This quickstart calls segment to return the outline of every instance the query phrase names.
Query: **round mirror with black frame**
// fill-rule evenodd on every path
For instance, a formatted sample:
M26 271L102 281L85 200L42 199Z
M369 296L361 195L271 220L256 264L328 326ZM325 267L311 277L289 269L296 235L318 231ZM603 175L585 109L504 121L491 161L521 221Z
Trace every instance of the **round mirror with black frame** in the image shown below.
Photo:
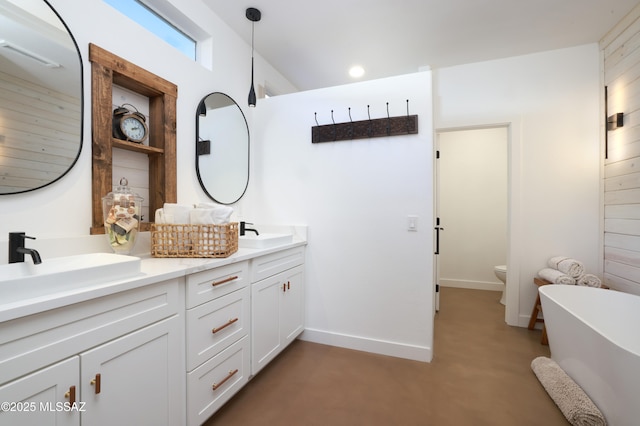
M214 92L204 97L199 104L196 113L196 168L198 179L202 188L209 198L220 204L232 204L240 200L247 188L249 180L249 132L247 122L243 112L236 102L226 94L219 92Z
M0 183L0 195L21 193L42 188L58 180L68 172L78 160L82 146L83 112L83 75L81 55L76 42L64 21L46 0L25 2L0 0L0 88Z

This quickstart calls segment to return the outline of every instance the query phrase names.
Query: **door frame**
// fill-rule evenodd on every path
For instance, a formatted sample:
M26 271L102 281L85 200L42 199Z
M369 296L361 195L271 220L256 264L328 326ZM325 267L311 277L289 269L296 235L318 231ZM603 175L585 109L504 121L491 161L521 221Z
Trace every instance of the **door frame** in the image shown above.
M519 326L520 308L519 304L520 282L520 272L519 255L522 249L519 242L523 240L520 238L522 220L520 190L521 186L522 158L520 122L517 118L500 122L463 126L434 128L434 135L433 154L434 162L438 162L437 153L439 146L441 133L461 131L478 130L494 128L507 128L507 134L508 169L507 184L508 191L507 234L507 290L505 312L505 320L508 325ZM437 163L434 167L434 220L438 219L439 197L438 191L439 179L439 168ZM434 300L439 297L435 290L435 286L439 285L438 266L438 258L434 250Z

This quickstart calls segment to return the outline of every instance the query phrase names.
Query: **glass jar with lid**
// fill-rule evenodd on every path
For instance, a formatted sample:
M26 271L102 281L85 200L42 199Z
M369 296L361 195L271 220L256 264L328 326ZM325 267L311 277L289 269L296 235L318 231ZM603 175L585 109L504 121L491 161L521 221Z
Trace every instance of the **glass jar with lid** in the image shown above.
M130 254L134 247L139 227L139 223L141 219L142 203L143 199L137 194L133 193L128 186L128 182L126 178L121 178L119 187L102 198L103 214L104 219L105 233L111 246L115 253L122 254Z

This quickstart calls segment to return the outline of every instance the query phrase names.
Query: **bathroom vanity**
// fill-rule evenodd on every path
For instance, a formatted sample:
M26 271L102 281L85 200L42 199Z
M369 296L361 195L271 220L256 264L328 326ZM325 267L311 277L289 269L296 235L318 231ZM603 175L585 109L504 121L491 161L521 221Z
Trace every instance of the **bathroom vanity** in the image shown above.
M140 263L140 271L133 276L112 281L88 282L86 287L81 286L7 303L0 302L0 425L54 424L59 425L198 425L203 423L285 347L304 330L304 240L273 247L254 249L242 248L226 259L173 259L143 258Z

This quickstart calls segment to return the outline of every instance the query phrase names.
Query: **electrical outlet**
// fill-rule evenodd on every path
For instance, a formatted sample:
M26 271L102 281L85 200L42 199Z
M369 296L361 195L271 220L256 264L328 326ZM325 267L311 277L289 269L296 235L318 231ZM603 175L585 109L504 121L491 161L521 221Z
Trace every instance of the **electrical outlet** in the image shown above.
M414 232L418 230L418 216L414 215L409 215L408 217L407 226L407 230L410 231L414 231Z

